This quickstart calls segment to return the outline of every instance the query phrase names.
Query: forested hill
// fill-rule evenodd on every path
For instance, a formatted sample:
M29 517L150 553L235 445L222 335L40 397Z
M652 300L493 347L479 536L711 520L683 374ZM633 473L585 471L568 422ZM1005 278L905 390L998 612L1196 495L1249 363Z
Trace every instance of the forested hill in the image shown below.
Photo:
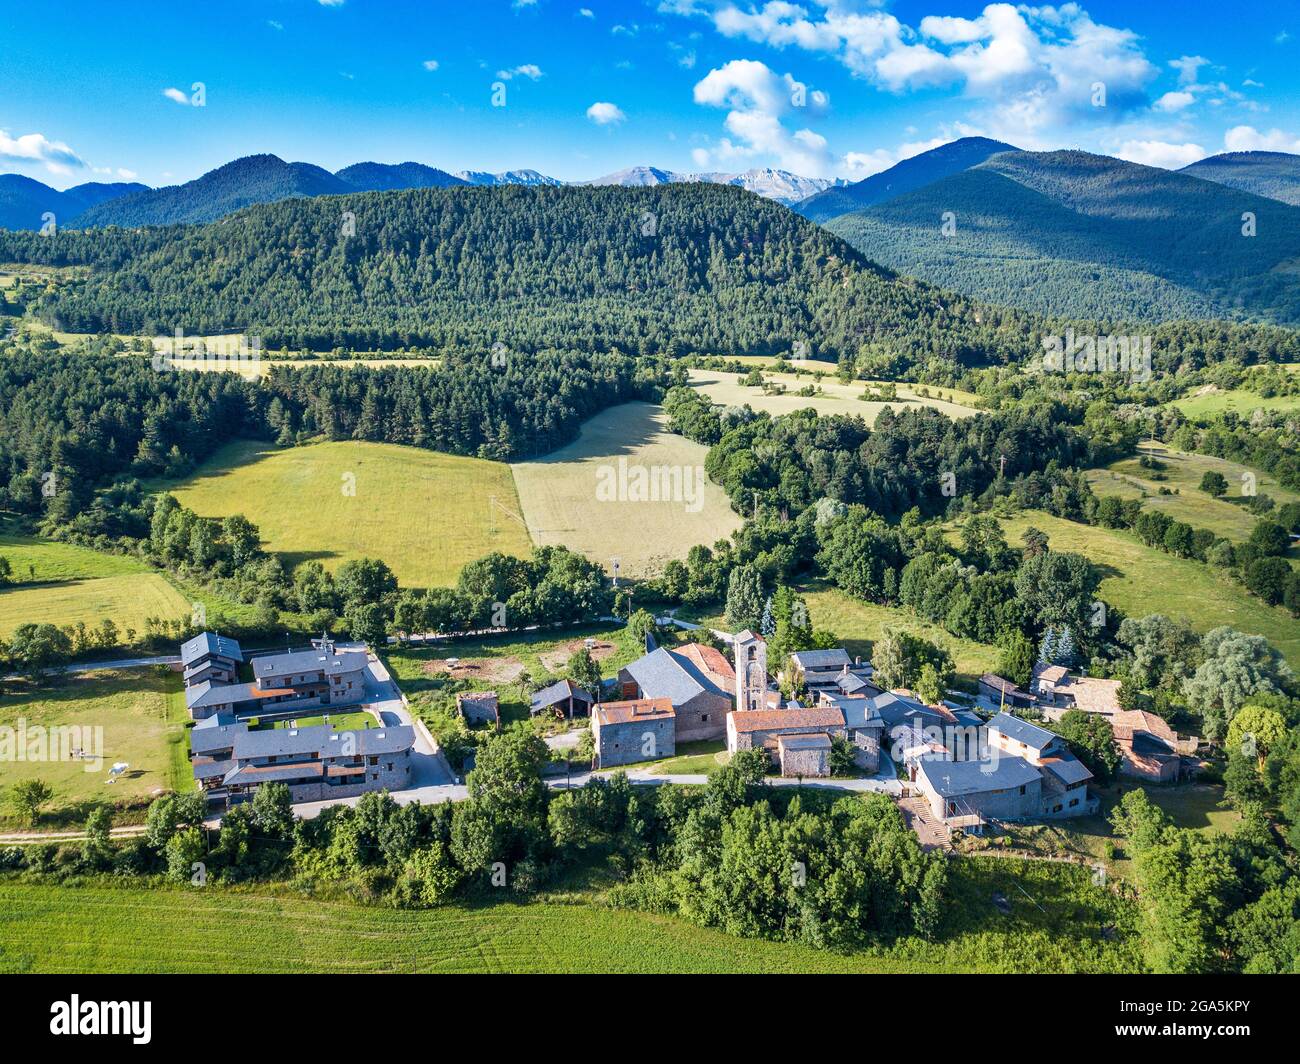
M1183 168L1180 172L1300 207L1300 155L1278 152L1248 151L1221 154L1204 159Z
M288 198L327 195L350 191L353 186L318 166L302 162L287 163L273 155L265 154L237 159L182 185L139 191L95 206L76 218L74 228L86 228L111 225L132 226L207 222L251 204L272 202Z
M831 188L804 199L794 206L795 211L815 221L823 222L855 210L859 210L901 195L977 165L998 153L1019 150L1013 145L981 137L967 137L942 145L906 159L883 171L858 182L839 188Z
M1300 322L1300 208L1190 176L1080 152L1018 152L997 154L981 165L870 208L834 219L827 226L869 256L898 270L976 297L1053 315L1155 321L1186 317L1251 319L1290 324ZM1253 216L1254 236L1244 234L1245 215ZM946 212L951 212L950 236L942 229Z
M973 363L1019 359L1035 345L1025 315L982 306L880 269L842 240L780 206L733 187L700 184L639 189L520 187L424 189L294 200L254 206L207 226L62 233L48 237L0 233L0 260L92 265L91 279L53 291L36 308L42 319L76 332L170 333L177 327L196 334L241 330L262 336L267 348L343 345L389 349L410 344L482 351L499 342L512 350L564 349L765 354L789 352L802 341L808 354L830 358L876 345L905 362L937 356Z

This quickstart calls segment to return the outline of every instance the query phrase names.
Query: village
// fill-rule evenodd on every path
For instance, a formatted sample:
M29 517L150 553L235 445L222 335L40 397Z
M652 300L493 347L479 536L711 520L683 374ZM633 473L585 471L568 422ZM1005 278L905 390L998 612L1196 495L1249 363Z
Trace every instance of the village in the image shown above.
M1120 707L1118 681L1076 674L1061 665L1037 665L1028 691L993 673L980 676L976 697L957 691L931 705L908 689L879 687L872 665L842 648L798 651L769 664L767 639L747 629L734 635L715 631L730 653L701 641L663 647L647 636L646 653L591 690L564 678L532 694L529 714L561 724L551 743L567 749L589 728L591 764L566 764L565 779L551 779L552 786L580 786L592 776L627 771L634 783L663 785L703 783L704 776L654 771L685 745L723 741L727 758L741 751L764 750L773 785L808 785L885 793L898 802L905 820L927 847L949 845L954 832L979 835L1002 823L1023 823L1093 815L1101 803L1088 787L1094 776L1048 725L1072 709L1104 717L1114 732L1122 776L1146 783L1178 783L1196 772L1198 738L1178 736L1158 715ZM373 791L387 791L399 801L456 801L467 793L419 717L412 716L376 656L363 645L339 645L325 632L305 650L246 657L236 640L205 631L181 647L193 776L214 812L248 802L261 784L285 783L296 810L307 816ZM498 730L502 725L497 691L471 690L455 693L456 712L472 727Z

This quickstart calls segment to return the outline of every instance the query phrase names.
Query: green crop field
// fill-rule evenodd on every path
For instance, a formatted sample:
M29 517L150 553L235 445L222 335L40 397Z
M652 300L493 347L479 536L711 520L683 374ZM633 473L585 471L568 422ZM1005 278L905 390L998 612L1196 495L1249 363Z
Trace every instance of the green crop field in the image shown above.
M888 405L897 411L906 406L924 405L934 407L953 419L970 416L977 412L973 408L933 397L922 397L909 387L897 386L899 399L891 403L861 399L870 382L857 381L850 385L841 384L833 375L818 381L807 375L764 372L766 381L782 384L788 390L783 394L766 396L762 388L741 385L737 374L713 370L691 369L691 385L714 402L726 406L748 405L755 409L777 416L812 407L820 414L859 415L872 425L881 410ZM820 388L820 394L810 397L800 397L793 393L810 384Z
M534 541L542 545L565 545L608 567L613 557L621 559L621 573L630 576L652 575L672 558L684 558L691 545L712 543L728 536L742 524L721 488L705 478L703 467L708 448L667 431L663 411L652 404L630 403L603 411L583 425L577 441L544 457L512 465L524 518ZM625 490L619 491L619 469L625 460L627 470L665 471L679 479L681 497L651 501L635 497L631 478L622 480ZM599 499L597 489L605 477L613 486L613 499Z
M1089 483L1098 495L1115 495L1125 499L1145 498L1144 508L1161 511L1176 519L1236 541L1243 541L1248 537L1260 518L1246 509L1243 489L1252 482L1257 495L1271 496L1279 505L1300 500L1300 493L1284 487L1270 475L1224 459L1174 450L1161 444L1143 444L1142 450L1165 464L1162 470L1144 469L1137 458L1122 459L1105 468L1088 470ZM1200 490L1199 486L1204 473L1218 471L1228 482L1228 493L1217 499ZM1162 487L1177 494L1160 495ZM1300 552L1293 552L1293 557L1300 557Z
M184 790L194 786L189 768L185 707L179 675L144 668L74 674L37 689L15 684L0 703L0 723L27 737L29 750L39 733L33 730L57 728L78 729L76 741L60 742L58 752L49 741L45 746L47 760L7 760L0 776L0 821L14 827L4 802L6 787L21 779L39 778L51 785L55 796L45 811L41 827L80 826L89 808L97 803L130 804L164 790ZM126 762L131 767L113 783L107 783L109 767L116 762ZM67 756L76 745L99 758L99 762Z
M1216 572L1202 563L1175 557L1146 546L1130 533L1092 527L1054 517L1041 511L1029 511L1002 522L1008 543L1019 546L1024 531L1032 525L1047 534L1052 550L1080 553L1102 569L1101 594L1104 600L1122 609L1127 616L1139 617L1154 613L1187 620L1199 633L1224 624L1247 633L1263 635L1285 656L1293 668L1300 668L1300 624L1280 607L1271 607L1253 596L1228 575Z
M6 533L0 535L0 555L10 562L14 584L0 589L0 639L24 623L51 623L62 627L82 622L92 628L105 619L112 619L123 633L127 627L143 632L145 618L152 616L169 619L190 616L193 606L170 582L135 559L103 554L81 547Z
M937 943L908 940L858 953L840 954L792 944L740 938L673 918L608 908L587 892L526 904L455 905L428 911L402 911L261 890L135 888L96 883L79 887L0 880L0 972L188 972L705 973L999 971L1045 972L1133 970L1136 964L1130 907L1090 884L1086 867L973 857L955 862L947 929ZM1101 928L1118 925L1120 933L1107 939ZM1005 913L994 902L1006 898Z
M1292 395L1266 398L1243 389L1221 390L1208 385L1204 390L1174 401L1171 405L1177 407L1185 416L1194 421L1209 418L1230 410L1247 417L1254 409L1284 412L1300 410L1300 396Z
M241 513L260 528L266 549L279 553L288 567L316 558L331 570L346 560L364 556L385 560L404 587L453 585L462 564L494 551L523 556L531 550L529 538L517 515L519 507L508 465L401 446L357 441L327 442L280 450L244 440L227 446L180 484L155 484L201 515L219 517Z

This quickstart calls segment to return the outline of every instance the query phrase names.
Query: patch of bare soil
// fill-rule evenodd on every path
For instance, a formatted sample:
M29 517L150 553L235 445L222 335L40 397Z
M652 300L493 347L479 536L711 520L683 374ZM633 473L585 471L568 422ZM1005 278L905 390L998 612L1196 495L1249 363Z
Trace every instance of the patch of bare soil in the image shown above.
M549 672L558 672L565 666L572 655L586 646L586 639L579 638L560 645L539 655L539 659ZM618 649L614 643L596 639L590 649L591 658L598 662L613 656Z
M487 658L452 658L431 660L422 666L425 674L446 676L458 680L472 680L504 684L516 681L524 672L524 664L515 656Z

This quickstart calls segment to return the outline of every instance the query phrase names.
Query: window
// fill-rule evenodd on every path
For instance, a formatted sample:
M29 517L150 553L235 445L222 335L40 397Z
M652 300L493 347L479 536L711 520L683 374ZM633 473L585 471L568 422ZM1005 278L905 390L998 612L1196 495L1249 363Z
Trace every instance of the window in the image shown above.
M1062 811L1062 805L1058 804L1052 808L1052 812L1055 813Z
M1070 800L1069 805L1070 807L1074 807L1078 805L1080 799L1077 798Z
M701 724L708 721L709 717L708 713L702 713L700 717Z
M1026 792L1026 785L1021 785L1019 788L1019 794L1023 796Z

